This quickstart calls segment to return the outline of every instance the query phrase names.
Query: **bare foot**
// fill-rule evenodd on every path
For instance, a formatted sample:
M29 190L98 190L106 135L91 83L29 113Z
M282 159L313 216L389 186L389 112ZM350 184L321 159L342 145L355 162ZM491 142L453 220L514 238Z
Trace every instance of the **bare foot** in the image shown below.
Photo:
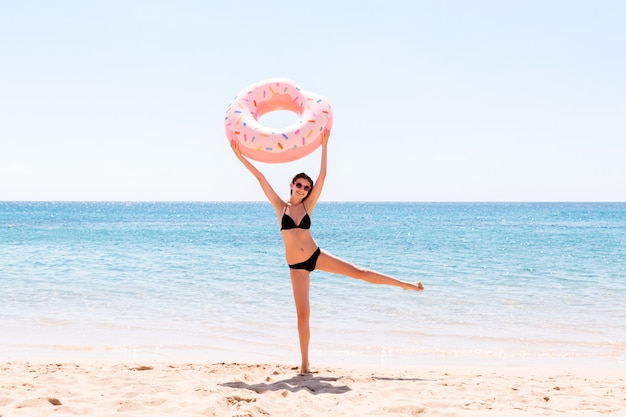
M309 363L305 364L307 365L302 365L300 369L300 375L304 375L312 373L311 372L309 368Z
M405 287L402 288L405 290L409 290L420 291L424 290L424 288L421 282L418 282L414 283L407 283Z

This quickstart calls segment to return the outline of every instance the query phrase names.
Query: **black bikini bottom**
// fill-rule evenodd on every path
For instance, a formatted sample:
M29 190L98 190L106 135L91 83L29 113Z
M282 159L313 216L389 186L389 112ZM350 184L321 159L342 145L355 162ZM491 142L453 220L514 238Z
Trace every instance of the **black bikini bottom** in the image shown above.
M320 248L318 247L316 251L312 254L310 258L305 261L298 263L289 265L289 268L294 269L302 269L306 270L310 272L314 270L316 266L317 260L321 252Z

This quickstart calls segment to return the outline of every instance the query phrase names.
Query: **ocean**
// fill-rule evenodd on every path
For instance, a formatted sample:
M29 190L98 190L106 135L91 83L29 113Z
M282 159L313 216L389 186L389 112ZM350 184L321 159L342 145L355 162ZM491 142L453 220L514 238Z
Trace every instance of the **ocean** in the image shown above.
M312 232L320 247L353 263L411 281L422 280L426 291L415 293L315 271L311 275L311 365L424 366L435 365L605 367L626 369L626 203L392 203L320 202L312 217ZM253 361L300 364L294 302L277 221L270 203L208 202L204 203L122 202L0 202L0 357L5 360L159 360L216 362Z

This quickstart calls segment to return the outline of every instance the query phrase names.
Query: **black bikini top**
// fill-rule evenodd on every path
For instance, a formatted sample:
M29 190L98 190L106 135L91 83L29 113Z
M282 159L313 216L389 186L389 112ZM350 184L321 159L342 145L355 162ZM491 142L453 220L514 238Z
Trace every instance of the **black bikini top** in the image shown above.
M296 225L294 220L288 215L286 213L287 206L285 206L285 210L282 217L281 222L281 230L288 230L297 228L302 229L310 229L311 225L311 221L310 217L306 211L305 207L305 214L298 225Z

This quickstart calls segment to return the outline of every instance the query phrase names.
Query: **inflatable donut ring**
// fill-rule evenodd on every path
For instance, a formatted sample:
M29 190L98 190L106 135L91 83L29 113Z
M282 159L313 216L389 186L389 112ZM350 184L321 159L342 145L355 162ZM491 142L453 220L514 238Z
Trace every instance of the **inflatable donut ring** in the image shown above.
M225 132L229 140L237 140L242 154L249 158L260 162L279 163L297 160L313 152L321 143L323 130L331 129L333 117L331 107L326 99L316 94L304 91L291 80L277 78L259 82L251 85L238 94L227 108L225 120ZM286 110L294 112L299 116L299 120L289 126L280 128L272 128L261 125L258 120L263 115L276 110Z

